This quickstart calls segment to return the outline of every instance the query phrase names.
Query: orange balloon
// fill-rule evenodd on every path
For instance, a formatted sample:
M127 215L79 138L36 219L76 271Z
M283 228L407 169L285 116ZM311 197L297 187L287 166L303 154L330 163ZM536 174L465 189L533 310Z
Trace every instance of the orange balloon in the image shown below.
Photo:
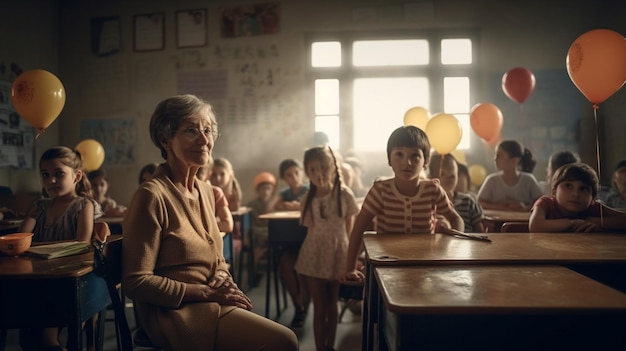
M483 140L488 146L495 147L502 139L502 137L501 132L498 132L497 134L490 139L488 140Z
M502 88L505 94L512 100L521 104L531 95L535 87L535 78L532 72L525 68L521 67L517 67L510 70L503 75L502 82Z
M405 112L403 121L405 126L408 125L412 125L419 128L424 131L428 122L429 118L430 118L428 110L422 107L413 107Z
M567 54L566 63L568 73L574 84L591 103L596 104L602 103L621 88L626 81L626 39L620 34L614 31L606 29L598 29L589 31L578 37L570 47Z
M102 145L97 141L93 139L84 139L77 144L75 148L81 155L83 162L83 167L86 172L97 170L103 163L105 156L105 151Z
M427 123L425 131L429 139L431 145L439 154L443 155L447 154L456 149L462 138L462 129L460 124L457 119L453 115L442 113L438 113L431 118Z
M47 127L51 125L61 112L64 106L66 98L64 87L58 78L50 72L39 69L27 71L19 75L12 85L11 94L11 99L14 107L18 114L32 126L43 133Z
M470 124L473 130L478 136L484 140L490 140L500 132L503 124L503 117L499 108L495 105L491 103L480 103L471 108L470 115Z

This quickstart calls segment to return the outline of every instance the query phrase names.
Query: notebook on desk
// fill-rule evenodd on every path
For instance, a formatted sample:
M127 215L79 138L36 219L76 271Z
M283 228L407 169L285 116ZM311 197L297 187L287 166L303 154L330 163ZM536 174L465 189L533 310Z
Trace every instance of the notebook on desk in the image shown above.
M27 250L28 253L35 256L47 259L57 258L79 254L84 253L90 250L90 244L86 242L76 241L72 241L68 242L62 242L32 246Z

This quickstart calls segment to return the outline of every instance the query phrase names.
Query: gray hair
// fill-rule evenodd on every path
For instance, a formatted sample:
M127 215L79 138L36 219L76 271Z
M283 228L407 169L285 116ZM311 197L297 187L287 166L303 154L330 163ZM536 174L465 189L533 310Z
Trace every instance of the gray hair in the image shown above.
M152 141L161 151L161 156L167 160L167 155L166 151L162 146L158 138L162 136L169 140L173 137L180 127L181 122L195 116L199 113L206 112L211 120L212 128L217 134L217 123L211 106L207 101L190 94L184 95L175 95L160 102L157 106L151 118L149 128Z

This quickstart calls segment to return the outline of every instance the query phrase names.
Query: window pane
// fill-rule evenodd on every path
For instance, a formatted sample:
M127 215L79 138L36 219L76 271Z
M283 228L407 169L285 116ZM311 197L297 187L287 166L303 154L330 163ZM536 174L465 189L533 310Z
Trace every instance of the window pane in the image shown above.
M339 114L339 81L336 79L317 79L315 82L315 115L324 115Z
M339 150L340 140L339 120L339 116L316 116L315 121L315 132L322 132L326 134L329 140L330 147L334 150Z
M392 131L403 124L404 113L411 107L420 106L429 110L430 102L428 78L412 77L410 78L387 78L355 79L354 84L354 103L354 146L357 150L385 152L387 140Z
M376 41L355 41L353 45L353 64L356 66L374 66L397 65L425 65L429 63L429 46L427 40L378 40Z
M470 136L472 131L469 118L469 114L454 114L462 128L462 137L460 142L456 149L461 150L466 150L470 148Z
M441 42L441 47L442 51L441 60L442 64L472 64L472 43L470 39L443 39Z
M469 78L465 77L446 77L444 80L444 110L447 113L467 113L470 109L470 91Z
M340 42L316 42L312 44L312 67L337 67L341 66L341 46Z

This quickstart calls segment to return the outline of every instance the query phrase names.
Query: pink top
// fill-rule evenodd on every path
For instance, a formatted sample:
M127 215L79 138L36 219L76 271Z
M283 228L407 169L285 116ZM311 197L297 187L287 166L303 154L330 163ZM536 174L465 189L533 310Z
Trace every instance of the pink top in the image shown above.
M557 205L556 200L552 197L546 196L542 196L534 203L533 208L539 207L543 209L546 215L545 218L548 219L561 219L565 218L572 219L584 219L588 217L600 217L600 211L601 203L594 201L592 203L585 211L581 212L574 216L570 216L561 212Z

